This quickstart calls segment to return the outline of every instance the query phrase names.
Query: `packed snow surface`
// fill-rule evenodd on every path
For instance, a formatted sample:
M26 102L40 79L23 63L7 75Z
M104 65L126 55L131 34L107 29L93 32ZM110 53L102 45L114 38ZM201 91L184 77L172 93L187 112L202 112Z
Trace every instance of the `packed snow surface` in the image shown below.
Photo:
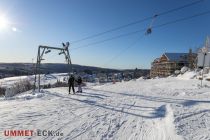
M31 94L30 92L24 93L13 97L0 99L0 139L11 139L11 137L6 137L2 134L4 130L30 130L43 129L61 132L65 135L61 137L55 136L46 136L40 137L36 136L30 137L21 137L21 139L34 139L38 140L47 139L45 140L58 139L101 140L101 139L140 140L210 140L210 134L210 82L206 81L203 82L204 86L200 87L200 81L193 79L185 80L186 77L192 77L192 73L183 78L179 77L175 77L155 79L146 80L140 79L133 81L124 82L113 84L112 83L101 85L97 85L89 84L83 89L84 93L68 94L68 88L55 88L44 90L40 93ZM12 139L20 139L20 137L12 137Z

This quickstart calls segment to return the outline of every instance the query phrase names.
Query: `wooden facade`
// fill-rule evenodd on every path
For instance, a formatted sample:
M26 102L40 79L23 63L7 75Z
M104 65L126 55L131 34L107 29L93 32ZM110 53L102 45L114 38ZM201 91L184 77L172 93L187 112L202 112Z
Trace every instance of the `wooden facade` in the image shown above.
M166 53L161 56L161 57L154 60L151 65L150 76L151 78L158 77L166 77L172 75L176 70L180 70L183 66L189 66L189 53Z

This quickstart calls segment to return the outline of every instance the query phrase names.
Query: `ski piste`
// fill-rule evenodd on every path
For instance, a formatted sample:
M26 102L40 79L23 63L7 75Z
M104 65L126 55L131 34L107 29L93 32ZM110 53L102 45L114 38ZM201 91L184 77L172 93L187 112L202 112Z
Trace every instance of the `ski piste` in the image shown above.
M187 72L183 75L176 77L161 78L146 80L142 78L125 82L120 82L103 84L87 83L86 87L83 87L83 93L68 94L68 87L64 87L45 89L40 93L38 92L33 95L29 92L23 93L12 97L0 99L0 118L0 131L11 129L35 129L50 130L64 134L64 136L44 136L40 137L36 136L23 138L40 139L88 139L130 139L153 140L178 140L180 139L195 140L209 137L210 121L210 108L208 98L210 94L208 86L210 86L209 82L204 82L205 88L200 88L198 80L193 78L195 73L191 72ZM0 139L6 139L1 133ZM19 139L17 136L13 139ZM17 107L22 109L17 110Z

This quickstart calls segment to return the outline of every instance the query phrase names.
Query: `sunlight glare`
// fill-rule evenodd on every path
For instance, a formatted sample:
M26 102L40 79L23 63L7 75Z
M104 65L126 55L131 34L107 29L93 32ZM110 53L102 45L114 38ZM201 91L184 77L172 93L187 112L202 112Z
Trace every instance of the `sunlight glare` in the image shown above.
M17 28L13 27L12 26L12 31L16 32L17 30Z
M8 25L8 21L5 16L0 16L0 30L6 29L7 28L9 24Z

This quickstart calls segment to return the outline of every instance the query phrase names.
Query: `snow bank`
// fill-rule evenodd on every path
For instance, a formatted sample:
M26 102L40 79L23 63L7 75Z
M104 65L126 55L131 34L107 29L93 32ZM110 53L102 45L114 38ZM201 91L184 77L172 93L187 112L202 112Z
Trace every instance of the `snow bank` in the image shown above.
M15 83L11 86L6 87L5 96L6 97L11 97L15 95L23 92L28 91L32 89L32 86L30 82L26 80L22 80L20 81Z
M144 77L139 77L141 78L136 79L136 81L140 81L144 80Z
M194 71L188 71L183 74L178 75L177 78L182 79L187 79L185 80L194 79L196 77L197 73Z
M180 74L180 70L176 70L174 73L177 75Z
M11 97L8 97L4 96L6 97L1 99L8 100L14 100L21 99L28 100L36 98L40 98L46 95L45 94L45 93L38 92L32 93L34 92L25 92L27 93L23 93L19 95Z
M32 82L34 78L32 77L34 76L20 76L18 77L10 77L2 79L0 79L0 83L1 87L10 87L14 85L16 83L22 81L28 81Z
M16 97L16 99L26 99L27 100L35 98L40 98L46 95L44 93L40 93L38 92L36 93L30 93L21 95Z
M180 72L183 74L188 71L188 67L185 66L181 68Z
M19 76L15 77L8 77L0 80L3 81L1 80L6 81L11 81L24 80L28 78L28 76Z
M6 88L5 95L5 97L11 97L15 95L15 91L17 91L13 88Z

